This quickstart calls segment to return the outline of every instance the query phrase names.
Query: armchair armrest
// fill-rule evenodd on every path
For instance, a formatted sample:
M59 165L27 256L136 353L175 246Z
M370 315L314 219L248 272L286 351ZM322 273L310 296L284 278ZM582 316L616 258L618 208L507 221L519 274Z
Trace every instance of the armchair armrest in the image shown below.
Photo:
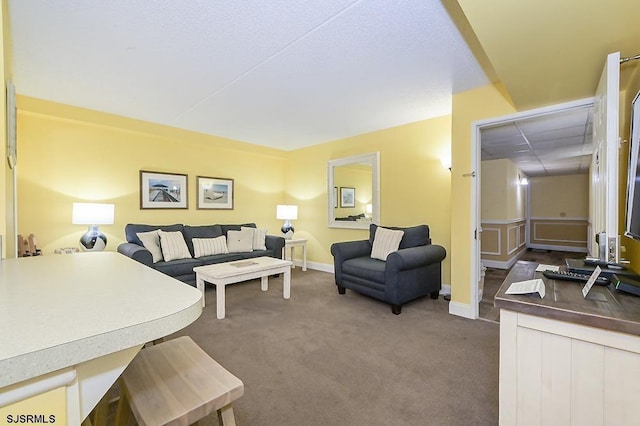
M153 260L151 252L142 246L132 243L123 243L118 246L117 251L122 254L135 260L149 267L153 267Z
M331 253L334 258L334 267L335 281L339 288L342 286L342 265L344 261L353 258L365 256L370 256L371 252L371 245L368 240L360 240L356 241L352 241L335 243L331 245Z
M421 266L428 265L442 261L446 256L446 251L443 246L435 245L424 245L426 246L421 246L402 249L392 253L387 257L386 264L387 270L393 270L397 271L411 269Z
M283 249L285 244L285 240L283 237L270 235L265 235L265 244L266 248L273 251L275 258L281 258L283 253Z
M331 253L334 257L336 265L341 264L346 260L357 257L370 256L371 252L371 245L368 240L360 240L356 241L352 241L335 243L331 245Z

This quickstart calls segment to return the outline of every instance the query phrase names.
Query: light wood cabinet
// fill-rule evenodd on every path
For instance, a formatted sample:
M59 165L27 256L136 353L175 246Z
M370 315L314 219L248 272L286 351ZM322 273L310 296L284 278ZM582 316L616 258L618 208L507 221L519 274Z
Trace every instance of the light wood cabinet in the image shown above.
M499 402L500 426L553 425L574 425L578 426L613 425L640 425L640 298L620 293L611 287L594 286L586 299L582 296L580 283L545 279L546 295L542 300L536 295L508 295L504 292L512 282L543 277L530 262L517 262L496 295L495 303L500 309L500 355Z
M637 399L640 394L640 337L506 310L502 310L500 321L500 425L640 425L640 406Z

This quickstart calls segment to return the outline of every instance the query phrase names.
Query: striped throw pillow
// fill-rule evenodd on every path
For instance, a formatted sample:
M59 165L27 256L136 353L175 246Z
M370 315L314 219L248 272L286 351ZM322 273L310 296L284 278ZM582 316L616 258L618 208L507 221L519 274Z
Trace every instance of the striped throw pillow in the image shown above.
M193 238L192 241L194 248L194 257L197 258L205 256L220 254L224 254L229 253L227 246L226 238L224 235L219 237L213 238Z
M265 228L261 228L241 227L241 230L251 230L253 233L253 250L266 250L266 246L265 241L268 230Z
M376 230L372 247L371 258L377 259L385 261L389 254L398 250L402 238L405 232L401 230L395 230L379 227Z
M136 233L137 236L143 244L143 246L152 254L152 258L153 264L163 260L163 257L160 245L159 234L159 230L156 230L147 232Z
M169 261L179 259L192 258L181 231L169 232L159 230L160 240L160 244L162 249L162 253L165 261Z

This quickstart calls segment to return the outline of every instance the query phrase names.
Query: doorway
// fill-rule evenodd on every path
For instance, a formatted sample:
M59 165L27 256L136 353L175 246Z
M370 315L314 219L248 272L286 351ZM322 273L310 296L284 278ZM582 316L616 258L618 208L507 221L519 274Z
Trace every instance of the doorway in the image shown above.
M559 131L557 123L554 129L553 123L563 122L561 117L575 115L574 113L592 109L594 102L594 98L585 99L556 105L476 122L473 124L472 143L474 147L473 158L478 177L475 181L473 199L477 200L473 222L474 226L482 236L481 217L481 162L483 158L483 133L492 129L509 129L518 133L529 152L525 154L524 145L522 150L510 148L507 139L498 141L494 144L493 157L503 155L503 158L520 158L515 162L522 161L518 167L525 173L548 173L548 169L559 171L564 167L586 167L582 164L583 158L571 166L567 159L576 155L562 155L563 144L542 142L538 147L532 137L527 137L524 126L517 123L536 123L532 127L543 126L548 132ZM476 239L473 270L475 276L473 282L479 283L482 278L481 243L482 237ZM471 286L471 307L475 318L478 318L480 298L478 285ZM591 151L586 152L586 148L580 148L585 150L584 155L588 160L591 156ZM558 158L565 158L564 162L553 162ZM568 152L570 144L564 150ZM556 136L554 140L563 139ZM586 166L588 170L590 159ZM505 157L508 153L512 157Z

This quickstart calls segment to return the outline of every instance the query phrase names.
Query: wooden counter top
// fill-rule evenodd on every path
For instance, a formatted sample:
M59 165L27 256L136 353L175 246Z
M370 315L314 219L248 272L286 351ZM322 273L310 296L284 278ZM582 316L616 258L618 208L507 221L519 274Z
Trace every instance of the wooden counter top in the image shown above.
M115 252L96 252L35 257L3 260L0 264L0 388L125 349L137 346L180 330L198 318L202 309L200 291Z
M539 263L532 262L518 261L506 277L496 295L494 303L498 308L590 326L602 329L640 336L640 297L617 291L611 286L593 286L585 300L582 294L583 283L571 281L563 281L547 279L541 272L534 272ZM513 282L528 280L538 278L544 281L546 288L546 296L542 299L537 295L509 295L504 293Z

